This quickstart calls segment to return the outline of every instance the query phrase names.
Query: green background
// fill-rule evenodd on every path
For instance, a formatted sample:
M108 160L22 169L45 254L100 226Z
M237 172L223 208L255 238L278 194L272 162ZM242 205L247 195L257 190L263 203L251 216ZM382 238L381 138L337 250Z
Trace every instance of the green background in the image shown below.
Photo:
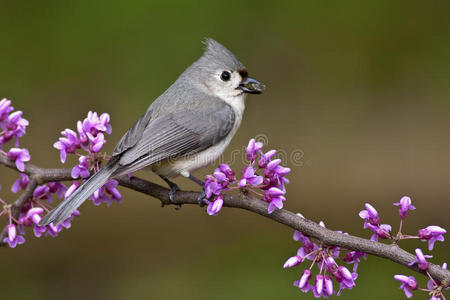
M35 1L0 1L0 97L8 97L31 123L21 145L30 149L33 163L46 167L62 167L58 153L52 146L64 128L71 128L91 110L110 113L113 132L104 148L110 151L121 136L154 99L164 91L186 67L201 55L203 37L213 37L231 49L246 65L251 75L267 84L267 91L262 96L249 96L244 122L224 156L227 160L232 150L242 148L251 136L264 135L268 140L267 149L280 149L288 155L285 164L292 168L285 207L316 221L324 220L329 228L367 237L358 214L367 201L379 210L383 221L397 229L399 218L393 203L407 193L417 208L405 222L405 232L413 234L419 228L434 224L449 229L450 135L450 33L449 2L445 1ZM123 189L123 204L95 207L90 202L82 207L82 216L57 238L34 238L30 231L26 236L27 242L15 249L0 249L0 292L3 299L311 299L313 294L304 294L291 285L299 277L303 268L281 269L285 260L296 253L299 244L292 240L292 230L242 210L224 209L218 217L211 217L197 207L183 207L179 212L170 207L161 208L157 200ZM341 299L392 299L405 298L392 276L398 273L413 274L404 267L370 256L360 267L356 288L343 293ZM18 174L1 168L2 199L15 200L8 188ZM449 258L449 243L437 243L432 261L440 264ZM406 241L401 244L409 251L420 245L428 253L424 243ZM198 188L179 178L178 183L185 189ZM154 174L142 173L143 177L162 183ZM291 153L301 153L300 160L289 159ZM201 177L215 167L211 166L197 173ZM424 293L416 292L416 299L428 299ZM237 171L243 164L240 160L232 164Z

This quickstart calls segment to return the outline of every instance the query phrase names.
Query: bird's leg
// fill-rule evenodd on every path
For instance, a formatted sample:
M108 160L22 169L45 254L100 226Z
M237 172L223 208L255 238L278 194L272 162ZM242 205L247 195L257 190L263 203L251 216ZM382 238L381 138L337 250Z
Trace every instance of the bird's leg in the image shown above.
M174 194L175 192L180 190L179 186L168 179L166 177L159 175L169 186L170 188L169 195L169 199L171 203L176 204L178 209L181 208L182 205L181 204L177 204L174 199Z
M202 187L202 190L200 195L197 199L198 203L200 207L203 207L204 205L203 199L204 199L206 195L205 188L205 183L202 181L191 175L190 174L188 178L196 183Z

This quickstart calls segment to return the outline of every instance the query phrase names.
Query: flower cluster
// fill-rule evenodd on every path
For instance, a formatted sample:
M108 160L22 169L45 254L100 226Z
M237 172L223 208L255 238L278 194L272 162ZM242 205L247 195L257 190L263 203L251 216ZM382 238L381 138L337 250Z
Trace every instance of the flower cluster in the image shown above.
M60 225L56 226L53 223L46 226L38 226L38 223L42 217L43 213L52 209L51 205L54 194L61 199L64 195L67 189L64 185L58 182L51 182L36 187L31 196L25 203L17 219L13 215L13 205L7 203L0 198L0 203L3 207L0 212L0 216L4 216L8 218L8 224L6 228L7 237L4 238L2 242L6 243L12 248L25 242L25 232L24 227L33 227L33 231L36 237L41 237L44 233L54 237L64 228L70 228L70 222L74 216L79 215L78 210ZM0 148L11 140L15 141L14 146L7 151L6 156L11 160L15 162L17 168L20 172L20 178L13 183L11 190L13 193L17 193L21 190L25 190L31 180L26 173L21 173L25 171L25 162L30 161L30 154L28 150L24 148L18 148L19 144L19 139L26 134L26 127L30 124L26 119L22 118L22 111L15 111L11 105L11 101L7 99L0 100L0 127L2 131L0 133Z
M400 289L403 290L407 298L411 298L413 295L413 291L419 289L426 292L431 296L429 300L438 300L445 299L442 292L446 290L450 289L450 287L444 288L441 282L432 278L427 271L426 273L429 277L427 284L427 288L419 288L419 285L414 276L399 275L394 275L394 279L401 283ZM428 264L422 254L417 253L420 249L416 249L416 261L420 264L419 260L422 260L423 263L426 263L426 265L419 266L419 268L425 271L428 269ZM447 263L443 263L441 268L447 269Z
M304 292L312 291L316 298L322 297L327 298L335 293L339 296L343 289L352 289L355 285L355 280L358 276L356 272L361 258L366 258L365 253L358 251L352 251L333 246L315 242L309 237L298 231L294 231L294 240L299 241L303 244L298 250L296 255L289 258L284 264L284 268L296 266L308 260L313 262L302 273L299 280L294 281L294 285ZM419 230L417 235L406 235L401 232L403 223L409 212L416 209L413 205L410 197L404 196L394 205L399 206L400 226L396 236L391 234L392 226L388 224L381 224L381 219L377 210L370 203L365 203L365 209L360 211L359 215L364 221L364 227L372 231L371 241L378 241L378 239L389 239L396 243L405 239L418 239L429 242L429 250L433 249L435 241L443 241L446 230L438 226L429 226ZM428 259L433 257L424 253L419 247L415 251L415 259L410 262L408 266L415 266L426 273L430 278L426 288L420 288L415 277L397 274L393 278L401 283L400 287L408 298L412 297L414 290L421 290L429 293L431 300L445 299L442 292L446 288L438 281L432 278L428 272L429 264ZM352 272L345 266L337 264L339 260L353 265ZM317 275L313 275L313 267L316 263L318 267ZM333 281L339 283L339 289L336 293ZM325 227L322 221L320 226ZM446 268L446 262L442 268Z
M11 101L5 98L0 101L0 129L2 130L0 133L0 149L5 144L12 140L16 141L15 142L15 147L19 147L19 138L23 136L26 132L26 127L30 124L27 120L22 117L23 111L14 111L14 109L11 105Z
M30 161L30 155L28 150L24 148L18 148L19 144L19 138L25 135L26 131L26 127L30 124L26 119L22 118L23 112L21 111L14 111L14 109L11 105L11 101L5 98L0 101L0 150L2 149L3 145L8 143L9 141L14 140L14 147L10 149L7 153L7 157L11 160L15 161L17 169L22 172L24 171L25 167L24 162Z
M63 198L67 189L66 186L59 182L50 182L46 184L38 186L34 189L32 196L28 199L22 209L17 219L13 218L12 206L4 201L0 197L0 202L3 206L3 209L0 213L8 218L9 222L7 226L7 237L2 241L12 248L25 242L25 227L32 227L35 237L41 237L45 233L46 236L56 237L63 228L69 228L73 218L81 214L76 210L72 215L59 225L57 226L52 223L46 226L39 226L38 224L42 217L45 211L49 212L52 208L51 204L53 201L54 194L59 200ZM14 182L11 188L12 193L16 193L26 188L30 181L29 177L25 173L20 173L21 177Z
M101 153L102 148L106 141L104 135L112 133L112 128L110 124L110 116L106 113L99 115L95 112L90 111L85 119L77 122L77 132L68 128L61 132L61 136L58 141L54 143L54 147L60 151L60 156L61 162L65 163L68 154L75 154L79 155L79 163L72 168L71 174L73 178L83 180L99 170L103 160L107 159L106 155ZM111 179L107 183L92 194L90 198L96 206L104 202L110 205L113 201L120 202L122 198L121 193L115 188L119 183L115 180ZM70 196L82 183L79 181L74 181L67 191L66 197ZM78 151L83 151L84 155L77 152Z
M405 239L419 239L428 243L428 249L432 251L435 241L445 241L443 236L447 231L439 226L432 225L422 229L419 229L417 235L407 235L402 233L402 226L405 219L408 215L409 211L417 209L412 204L411 197L405 196L398 201L394 205L399 207L398 212L400 219L399 231L395 237L390 233L392 228L389 224L380 224L380 217L376 209L368 203L365 204L365 210L360 211L359 215L364 221L364 228L367 228L373 232L371 239L376 241L378 238L391 240L395 243ZM427 259L433 257L430 255L425 255L421 249L417 248L415 252L417 258L409 263L410 266L415 265L420 269L426 272L430 278L426 289L419 288L416 280L413 276L399 275L395 275L393 278L401 283L400 289L404 291L405 295L409 298L413 296L412 291L419 289L427 292L431 295L431 299L441 299L438 297L442 296L442 285L431 277L427 271L429 266Z
M208 204L207 213L210 215L217 215L221 209L223 205L223 197L222 193L227 191L231 184L235 183L236 179L235 174L227 164L220 164L214 171L213 175L207 175L205 182L205 195L207 199L202 200Z
M57 226L52 223L46 226L38 225L44 214L52 209L52 204L54 196L60 199L69 197L80 185L81 181L76 181L68 188L60 182L50 182L36 187L29 199L27 199L18 217L14 219L13 206L0 199L0 204L4 207L0 212L0 216L5 216L9 219L6 229L7 236L2 242L6 243L13 248L25 242L25 227L32 227L35 237L48 236L56 237L63 228L70 228L73 218L81 214L77 211ZM74 180L78 178L82 180L90 176L92 172L98 171L103 160L108 157L100 152L105 142L104 134L111 134L110 116L106 113L99 115L94 112L89 112L87 118L77 123L77 132L67 129L62 132L62 136L53 146L60 151L60 159L64 163L69 153L79 155L79 164L72 168L72 176ZM22 118L22 111L14 111L10 100L4 99L0 101L0 147L11 140L15 140L14 147L9 149L6 154L9 159L15 162L17 169L21 172L25 172L25 162L30 161L30 155L27 149L18 148L18 139L23 136L28 125L28 121ZM117 188L118 182L110 179L106 184L95 192L91 197L96 206L105 201L108 205L113 201L120 201L122 197ZM15 181L11 188L12 192L17 193L21 190L25 190L31 180L26 173L20 173L20 178ZM76 152L84 151L85 155Z
M328 246L318 243L313 242L310 238L298 231L294 231L293 239L302 243L295 256L289 258L284 265L284 269L298 265L307 260L312 262L303 272L299 280L294 281L294 286L298 287L303 292L312 291L316 298L322 297L327 298L334 294L339 296L344 289L352 289L355 285L355 280L358 276L356 272L361 258L367 258L363 252L355 251L350 251L334 246ZM347 264L354 264L351 272L346 266L337 264L340 260ZM313 265L317 265L318 271L312 281L313 273ZM334 281L340 285L337 291L334 287ZM319 224L324 227L323 221Z
M393 228L388 224L380 224L380 218L376 209L367 202L365 205L365 210L360 211L359 216L366 221L364 223L364 228L369 228L373 233L370 240L374 241L378 241L378 238L387 239L391 237L390 233Z
M251 139L246 149L246 158L250 163L242 169L240 179L236 180L235 174L228 165L222 164L216 169L212 175L207 175L205 182L205 193L206 197L203 201L208 204L207 212L211 215L217 215L221 209L223 204L223 193L232 189L245 189L261 198L265 202L269 203L268 208L268 213L271 214L276 208L281 209L285 200L286 189L284 185L290 182L285 176L290 172L291 169L281 166L281 159L274 159L277 150L271 150L266 153L261 152L263 144L254 140L256 139ZM254 190L259 188L262 192Z

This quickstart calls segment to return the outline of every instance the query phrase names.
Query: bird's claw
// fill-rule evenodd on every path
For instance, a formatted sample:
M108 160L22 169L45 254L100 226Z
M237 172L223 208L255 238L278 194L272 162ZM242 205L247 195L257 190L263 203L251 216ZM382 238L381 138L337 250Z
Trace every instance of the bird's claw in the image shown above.
M205 188L202 188L202 190L198 198L197 197L197 201L200 207L206 206L205 205L204 201L203 201L206 195Z
M174 200L174 196L175 192L180 190L180 189L177 184L172 184L170 187L169 195L169 199L171 203L177 206L176 208L177 210L181 208L182 206L182 205L178 203Z

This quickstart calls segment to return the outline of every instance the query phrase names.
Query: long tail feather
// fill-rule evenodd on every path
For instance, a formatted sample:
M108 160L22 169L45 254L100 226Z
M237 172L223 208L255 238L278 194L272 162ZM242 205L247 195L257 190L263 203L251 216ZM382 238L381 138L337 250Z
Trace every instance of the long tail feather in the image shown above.
M49 213L39 222L39 226L44 226L49 224L53 222L57 226L66 219L92 194L99 188L106 183L111 176L117 168L117 164L114 163L106 165L103 169L93 175L82 185L68 198L63 201L55 208Z

